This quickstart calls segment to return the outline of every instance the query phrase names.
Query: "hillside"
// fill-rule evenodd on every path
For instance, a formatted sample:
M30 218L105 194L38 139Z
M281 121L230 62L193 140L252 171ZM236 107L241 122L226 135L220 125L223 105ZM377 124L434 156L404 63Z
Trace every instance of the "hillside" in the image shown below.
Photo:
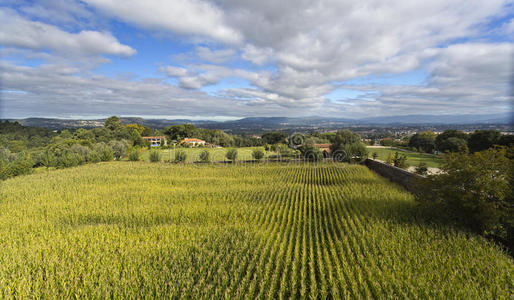
M415 216L415 205L412 195L362 166L341 164L183 165L116 162L89 165L13 178L0 183L0 298L112 298L163 298L174 297L209 298L260 297L267 298L290 297L373 298L482 298L487 299L512 297L514 261L495 245L478 236L440 225L430 225Z

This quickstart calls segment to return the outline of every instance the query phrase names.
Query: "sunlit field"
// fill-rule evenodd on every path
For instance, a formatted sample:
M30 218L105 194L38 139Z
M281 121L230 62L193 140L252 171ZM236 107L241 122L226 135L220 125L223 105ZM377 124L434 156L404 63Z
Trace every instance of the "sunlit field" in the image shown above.
M182 151L186 152L187 156L186 162L193 162L200 161L200 153L206 149L209 153L209 157L211 161L224 161L228 160L225 155L230 148L207 148L200 147L196 148L188 148L166 149L156 149L161 152L163 161L173 161L175 157L175 151ZM265 152L263 147L243 147L241 148L235 148L238 152L237 160L253 160L252 154L253 150L258 149L264 151L266 156L271 152ZM149 151L142 152L142 159L149 162Z
M415 206L412 195L362 166L341 164L293 164L279 163L240 165L153 164L144 162L110 162L16 177L0 183L0 298L89 298L93 297L140 298L168 297L211 298L278 298L282 297L343 298L461 298L505 299L513 297L514 263L500 248L480 237L441 225L428 225L414 214Z
M391 148L372 148L368 147L369 157L372 157L373 152L377 152L377 159L385 162L389 154L394 156L396 152L403 154L407 156L407 163L411 166L418 166L420 162L426 163L428 167L439 168L443 163L443 158L428 154L415 152L406 151L402 151L397 149Z

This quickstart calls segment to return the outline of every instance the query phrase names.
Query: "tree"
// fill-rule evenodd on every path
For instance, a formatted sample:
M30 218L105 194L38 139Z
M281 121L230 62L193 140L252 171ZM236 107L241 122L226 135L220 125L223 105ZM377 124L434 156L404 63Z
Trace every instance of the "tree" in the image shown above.
M161 156L161 152L156 150L151 150L149 156L150 162L160 162L162 157Z
M275 144L284 142L287 136L287 134L283 132L268 132L264 134L261 137L264 142L264 143L271 144Z
M390 165L391 165L395 162L394 161L393 157L391 153L388 153L388 155L386 159L386 163Z
M124 155L125 157L128 147L128 143L125 141L117 141L113 140L115 141L110 141L108 145L112 148L114 157L116 160L120 160Z
M252 152L252 157L257 160L262 160L260 159L264 158L264 152L260 149L254 149Z
M139 161L140 159L140 153L139 149L135 149L130 152L128 157L130 161Z
M179 150L175 152L175 162L180 163L181 163L185 162L187 158L187 154L186 152L182 150Z
M98 143L94 145L94 150L98 156L98 159L101 161L110 161L114 159L114 153L111 147L110 147L104 143Z
M338 131L335 136L331 137L332 143L330 147L334 160L342 162L356 162L361 161L368 156L368 152L366 146L362 143L359 135L348 130Z
M496 237L505 242L512 250L514 238L514 147L507 148L492 148L471 154L465 153L451 153L446 156L446 161L440 174L429 176L424 192L418 195L418 200L428 205L440 209L450 217L461 222L480 234Z
M201 162L209 162L210 160L210 154L208 150L204 150L200 153L199 157Z
M415 173L419 175L427 175L428 171L428 168L426 163L421 161L415 169Z
M476 152L485 150L491 147L499 142L501 137L501 132L494 130L477 130L470 135L468 142L468 147L471 152Z
M237 149L231 149L229 150L228 150L226 154L226 158L232 161L235 161L237 159L238 153Z
M373 152L372 155L372 157L375 161L378 156L377 152Z
M457 152L462 145L467 145L467 141L469 137L466 133L456 130L446 130L437 136L435 140L436 150L443 152ZM452 139L451 142L447 140Z
M116 116L110 116L104 123L104 127L112 131L116 131L122 128L123 126L123 125L120 119Z
M319 148L313 145L315 144L310 143L309 144L303 145L299 148L300 151L304 158L309 161L319 161L323 160L323 154L320 148Z
M395 152L395 154L393 158L393 165L396 167L404 169L407 169L409 166L407 162L407 156L404 154L400 154L397 152Z
M436 134L432 131L425 131L414 134L411 138L410 138L408 146L413 147L417 149L420 149L425 152L430 153L435 149L435 144Z

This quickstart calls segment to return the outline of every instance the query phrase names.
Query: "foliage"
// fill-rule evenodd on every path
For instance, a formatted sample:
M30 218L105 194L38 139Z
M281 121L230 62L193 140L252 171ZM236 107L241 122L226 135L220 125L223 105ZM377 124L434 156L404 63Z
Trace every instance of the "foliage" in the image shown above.
M108 145L112 148L114 157L116 160L120 160L124 155L125 157L128 147L128 143L124 140L112 140L114 141L110 141Z
M102 161L109 161L114 159L114 153L113 149L106 144L104 143L98 143L94 145L94 150L98 156L99 160Z
M428 167L426 163L424 162L419 162L418 166L416 166L415 171L416 174L421 175L427 175L428 171Z
M377 159L378 155L376 151L372 153L372 157L375 161Z
M193 165L113 163L95 164L15 178L3 182L0 191L0 298L87 298L141 299L186 297L193 299L217 298L279 299L283 298L370 299L395 298L462 299L511 299L514 261L492 243L477 235L463 233L446 226L434 226L421 222L411 195L360 165L308 164Z
M210 152L207 150L202 150L204 151L200 152L199 157L200 161L203 162L209 162L210 160Z
M323 154L320 148L316 147L311 143L307 143L309 144L302 145L299 149L303 157L304 158L309 161L322 161L323 159Z
M104 127L112 131L120 130L123 126L123 125L120 119L116 116L110 116L104 123Z
M407 156L404 154L400 154L397 152L395 152L395 154L393 158L393 165L396 167L404 169L407 169L409 166L407 162Z
M461 131L455 130L451 130L446 130L437 136L435 140L435 145L437 150L441 152L456 152L467 149L467 142L469 135Z
M237 149L231 149L226 152L226 158L232 161L235 161L237 159L238 153Z
M348 130L344 130L342 131L338 131L334 137L332 137L332 143L330 147L334 160L341 162L358 162L363 160L368 157L368 152L366 146L362 143L359 135Z
M150 162L160 162L162 158L161 153L160 151L156 150L150 150L149 157Z
M392 153L388 153L388 155L386 161L387 164L392 165L394 163L394 159Z
M276 144L285 142L286 137L287 139L287 134L283 132L267 132L261 136L262 140L267 144Z
M252 157L257 160L259 160L263 159L265 155L263 151L260 149L254 149L252 152Z
M128 158L130 162L131 161L139 161L141 159L140 150L138 149L133 149L129 154Z
M469 136L468 145L470 151L473 152L482 151L487 149L491 147L499 142L501 137L501 132L494 130L477 130Z
M465 224L473 230L481 234L499 237L512 249L514 249L514 198L514 182L513 178L514 162L512 155L514 148L510 148L510 154L506 148L493 148L473 154L461 153L453 153L448 155L441 174L429 176L429 182L425 193L420 196L420 201L439 208L453 218Z
M175 157L174 161L177 163L183 163L185 162L187 158L187 154L186 152L182 150L179 150L175 152Z
M410 138L408 146L413 147L427 153L431 153L433 152L435 148L436 134L432 131L423 131L415 134Z

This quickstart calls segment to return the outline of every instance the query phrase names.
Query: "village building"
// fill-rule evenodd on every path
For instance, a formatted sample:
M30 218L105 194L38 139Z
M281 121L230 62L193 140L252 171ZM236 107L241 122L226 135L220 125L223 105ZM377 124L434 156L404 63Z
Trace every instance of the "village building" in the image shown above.
M149 142L151 147L155 147L163 145L167 145L166 138L165 136L150 136L146 137L142 137L144 140Z
M322 152L324 157L330 157L331 155L331 150L330 148L331 144L314 144L314 146L319 148Z
M207 143L203 140L195 138L186 138L180 141L180 145L192 147L201 146L205 146L206 144Z

